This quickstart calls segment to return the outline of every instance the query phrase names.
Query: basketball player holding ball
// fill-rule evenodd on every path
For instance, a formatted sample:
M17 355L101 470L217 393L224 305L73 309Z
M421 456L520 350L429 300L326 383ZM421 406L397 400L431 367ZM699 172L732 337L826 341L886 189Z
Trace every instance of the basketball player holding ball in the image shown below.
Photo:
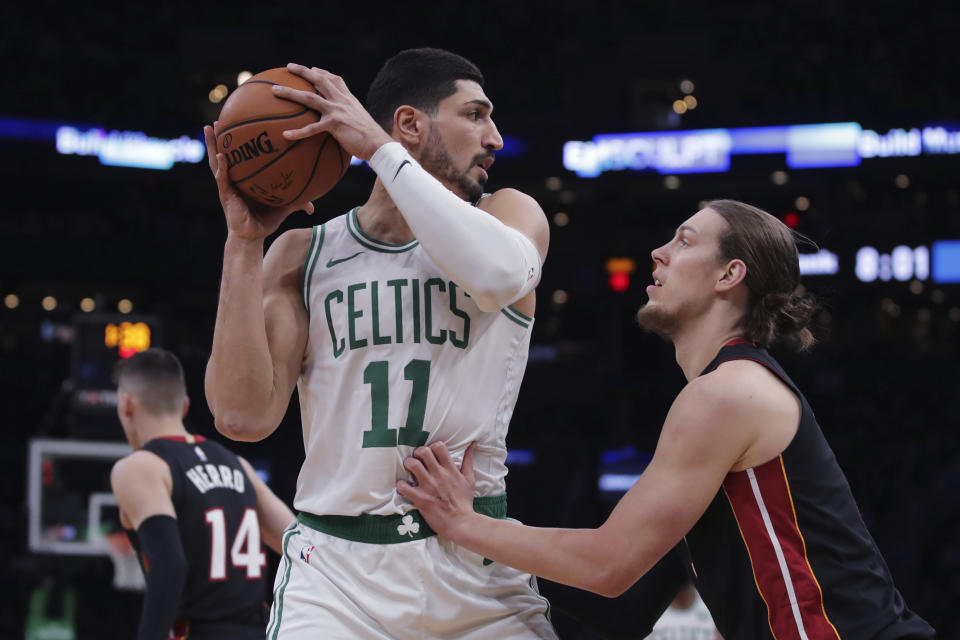
M283 232L263 256L263 242L292 210L314 211L310 201L254 212L227 176L227 158L217 152L213 127L204 129L228 229L218 312L205 392L220 432L235 440L257 441L271 434L285 414L294 386L298 386L306 457L299 477L295 502L298 519L283 535L283 558L276 578L267 638L555 638L546 601L538 594L532 577L438 538L396 488L397 481L410 478L402 463L416 447L443 439L458 460L475 439L476 511L499 519L506 516L506 433L526 364L541 266L547 252L549 228L542 210L530 196L508 188L484 197L483 188L496 151L503 146L478 67L458 55L434 48L403 51L386 62L371 85L365 110L340 78L320 69L289 65L287 69L311 83L315 91L273 87L276 96L320 112L320 121L284 133L290 141L331 133L345 151L369 163L378 176L366 203L320 226Z

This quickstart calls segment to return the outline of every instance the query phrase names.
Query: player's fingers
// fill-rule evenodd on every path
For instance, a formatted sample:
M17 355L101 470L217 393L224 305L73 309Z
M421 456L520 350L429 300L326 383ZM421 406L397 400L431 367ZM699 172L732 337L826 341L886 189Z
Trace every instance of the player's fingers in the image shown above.
M422 462L416 458L410 458L404 459L403 467L417 479L418 485L422 486L426 484L432 486L432 478Z
M346 92L347 88L347 83L339 76L328 71L314 67L314 70L320 73L320 79L325 89L331 86L334 86L342 92Z
M328 130L327 122L324 118L319 121L308 125L300 129L286 130L283 132L283 136L287 139L296 140L313 136Z
M310 67L292 62L287 64L287 70L294 74L299 76L311 82L320 79L325 75L329 75L329 72L326 71L317 67Z
M431 474L436 473L440 470L440 466L434 453L429 447L422 446L416 448L413 453L416 458L421 461L426 468Z
M208 163L212 173L216 175L217 169L217 155L214 128L208 124L203 127Z
M344 80L341 76L331 74L330 81L336 86L343 91L347 90L346 84Z
M329 102L323 98L320 93L295 89L281 85L272 85L272 91L275 96L282 99L298 103L309 108L322 112L329 106Z
M333 81L339 77L326 70L318 67L309 67L295 63L288 63L287 70L306 79L315 85L319 82L326 82Z
M222 193L229 193L232 189L232 185L229 179L227 168L227 162L226 157L221 153L216 154L217 167L214 174L218 187Z
M474 441L468 447L464 454L461 470L462 474L472 485L475 481L473 462L473 455L478 442Z
M396 484L396 489L399 494L410 501L420 510L428 503L432 496L418 487L404 480L399 480Z
M313 214L315 209L312 201L307 201L298 203L285 208L284 211L284 216L290 215L299 211L302 211L309 215Z
M446 445L443 441L437 441L429 445L429 447L440 465L441 466L455 471L456 467L453 463L448 449Z

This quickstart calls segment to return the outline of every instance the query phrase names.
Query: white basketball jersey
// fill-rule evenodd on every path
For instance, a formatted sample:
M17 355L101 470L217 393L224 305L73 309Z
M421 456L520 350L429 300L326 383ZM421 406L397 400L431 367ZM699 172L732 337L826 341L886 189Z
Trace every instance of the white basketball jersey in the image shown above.
M443 275L416 240L402 245L387 244L365 235L358 225L357 209L315 228L304 270L303 293L309 316L309 339L298 386L306 457L298 479L295 509L319 515L399 514L412 507L394 490L398 479L412 479L401 464L417 446L443 439L458 465L468 444L478 441L474 457L478 496L505 493L506 434L525 369L533 320L510 307L496 313L482 312L465 291Z
M647 640L715 640L720 637L717 631L710 613L698 593L693 603L688 609L679 609L672 606L668 607L654 626L651 634L647 636Z

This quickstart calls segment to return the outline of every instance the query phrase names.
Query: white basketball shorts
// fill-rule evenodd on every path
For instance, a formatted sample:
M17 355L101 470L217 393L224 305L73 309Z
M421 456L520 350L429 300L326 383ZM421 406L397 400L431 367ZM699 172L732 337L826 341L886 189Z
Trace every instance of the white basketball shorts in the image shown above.
M461 639L465 640L552 639L557 637L548 617L550 603L538 593L534 576L488 560L434 534L416 511L396 516L314 516L303 513L283 534L283 556L275 579L274 596L267 633L267 640L392 640ZM499 500L505 496L477 500ZM489 512L478 505L477 511Z

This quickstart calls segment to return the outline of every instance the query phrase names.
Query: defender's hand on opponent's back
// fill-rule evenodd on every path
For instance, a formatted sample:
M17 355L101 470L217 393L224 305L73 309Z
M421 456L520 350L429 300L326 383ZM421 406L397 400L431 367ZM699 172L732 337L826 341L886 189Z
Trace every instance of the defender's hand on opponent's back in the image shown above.
M441 536L457 541L459 533L469 526L470 519L475 515L473 504L475 479L472 460L475 442L468 447L464 455L462 466L458 469L452 459L446 446L441 440L415 449L412 456L404 461L404 468L415 476L417 486L403 480L397 482L397 492L412 502L432 528Z
M308 201L291 206L280 208L252 207L242 196L228 176L228 164L225 156L217 151L214 127L207 124L204 128L204 134L208 160L211 171L216 181L220 200L226 219L229 234L245 240L262 240L275 231L286 217L295 211L304 210L311 215L314 211L313 203Z
M334 136L344 150L366 162L384 144L393 141L389 134L379 125L350 91L342 78L317 67L310 68L291 62L286 66L289 71L302 77L313 85L318 93L302 91L275 84L273 88L275 96L299 103L320 113L320 120L302 128L283 132L286 138L294 140L309 137L321 132L327 132Z

